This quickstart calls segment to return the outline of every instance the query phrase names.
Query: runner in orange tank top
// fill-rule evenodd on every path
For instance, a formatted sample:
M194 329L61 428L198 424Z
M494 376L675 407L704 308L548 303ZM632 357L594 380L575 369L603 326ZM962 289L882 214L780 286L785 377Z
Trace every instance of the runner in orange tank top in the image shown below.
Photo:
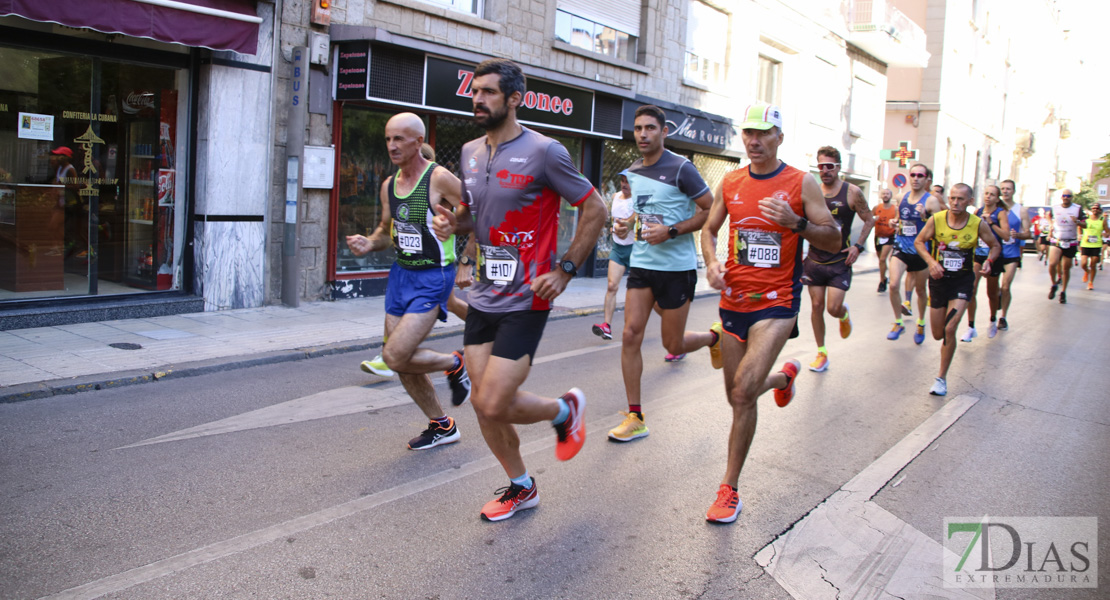
M796 360L788 361L778 373L770 374L772 365L795 328L800 300L802 264L801 238L830 253L840 251L841 235L832 218L816 180L778 160L777 151L783 139L781 114L777 107L761 104L750 106L741 127L744 146L752 164L727 174L717 189L701 239L709 285L722 291L720 312L723 321L714 325L714 331L723 331L720 344L712 347L714 367L724 368L726 394L733 412L726 472L718 488L717 499L706 514L709 522L732 523L742 508L737 489L739 475L754 436L757 415L756 402L759 396L773 388L777 405L784 406L794 397L794 381L801 364ZM723 265L716 257L717 234L728 217L729 260Z

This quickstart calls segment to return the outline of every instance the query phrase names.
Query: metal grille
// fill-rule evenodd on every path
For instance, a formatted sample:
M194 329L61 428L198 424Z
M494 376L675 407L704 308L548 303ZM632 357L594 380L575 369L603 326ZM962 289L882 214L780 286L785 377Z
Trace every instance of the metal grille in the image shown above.
M623 103L620 99L612 98L605 96L595 95L595 106L593 130L599 133L611 135L620 135Z
M462 177L459 167L462 146L467 142L482 136L485 132L480 128L473 124L472 119L443 116L434 116L431 130L435 133L432 141L436 154L436 162L457 176ZM468 241L469 235L458 235L456 239L457 252L461 255Z
M711 190L715 190L728 172L739 167L739 160L730 158L697 153L692 156L692 161L705 181L709 185ZM728 251L728 236L727 223L721 227L725 231L724 235L718 232L716 255L719 261L727 261ZM698 253L699 266L703 263L701 252L699 235L698 240Z
M417 104L422 104L424 65L424 54L408 52L389 46L374 45L371 54L371 69L368 96L382 99Z
M620 187L619 173L628 167L636 160L641 157L636 145L632 142L620 140L606 140L604 144L599 192L610 209L612 197L619 191ZM599 236L597 247L597 260L602 261L607 261L612 247L611 226L606 226Z

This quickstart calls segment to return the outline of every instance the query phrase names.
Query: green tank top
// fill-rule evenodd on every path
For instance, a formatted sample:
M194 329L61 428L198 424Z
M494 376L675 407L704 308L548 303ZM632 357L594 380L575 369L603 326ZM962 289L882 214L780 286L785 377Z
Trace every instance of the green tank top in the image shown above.
M1082 230L1082 234L1080 243L1080 247L1087 248L1102 248L1102 237L1105 223L1101 217L1098 219L1087 218L1086 227Z
M423 269L448 266L455 261L455 241L453 235L441 243L430 229L434 213L430 200L431 175L437 165L430 162L416 184L410 192L404 196L399 196L396 192L397 176L400 172L394 175L387 186L392 221L391 236L397 252L396 261L400 266L410 269Z

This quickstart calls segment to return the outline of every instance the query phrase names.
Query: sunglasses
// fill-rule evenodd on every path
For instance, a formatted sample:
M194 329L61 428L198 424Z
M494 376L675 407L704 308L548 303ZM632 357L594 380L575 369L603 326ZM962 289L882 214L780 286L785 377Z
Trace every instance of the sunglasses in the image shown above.
M1071 194L1063 194L1062 193L1061 198L1071 198L1074 196Z
M819 170L826 171L830 171L834 170L840 166L840 163L818 163L817 166Z
M916 173L911 173L910 172L909 177L914 178L926 178L926 174Z

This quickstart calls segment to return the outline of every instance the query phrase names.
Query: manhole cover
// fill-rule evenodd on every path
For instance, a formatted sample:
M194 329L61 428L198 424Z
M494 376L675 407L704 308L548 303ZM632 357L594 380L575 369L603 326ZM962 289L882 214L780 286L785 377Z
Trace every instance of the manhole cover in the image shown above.
M132 343L112 343L108 346L118 349L129 350L138 350L143 348L140 344Z

